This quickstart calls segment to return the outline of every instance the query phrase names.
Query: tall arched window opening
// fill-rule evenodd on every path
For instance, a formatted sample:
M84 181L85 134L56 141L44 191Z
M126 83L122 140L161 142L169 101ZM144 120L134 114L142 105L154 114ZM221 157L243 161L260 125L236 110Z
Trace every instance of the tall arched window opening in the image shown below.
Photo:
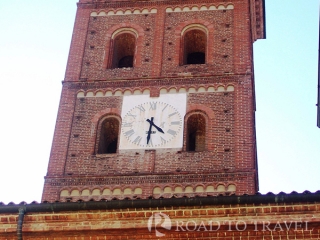
M117 118L113 117L108 117L102 122L100 132L100 136L98 150L98 154L105 154L116 153L117 151L119 132L119 121Z
M187 151L204 151L205 149L205 143L206 133L205 135L206 129L206 122L204 117L200 114L193 114L188 118L187 123L187 144L186 142Z
M207 37L207 35L203 30L197 29L191 29L186 32L183 37L183 65L192 64L205 64L206 60Z
M136 37L131 33L126 32L118 34L113 40L112 67L113 68L128 68L133 67L136 42Z

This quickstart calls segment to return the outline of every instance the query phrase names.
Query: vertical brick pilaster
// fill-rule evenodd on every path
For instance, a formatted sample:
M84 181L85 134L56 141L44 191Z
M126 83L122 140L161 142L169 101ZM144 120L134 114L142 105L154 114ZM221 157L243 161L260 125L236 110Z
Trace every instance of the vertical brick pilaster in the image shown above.
M50 156L50 160L49 162L47 176L61 175L65 174L64 173L64 168L68 152L69 141L73 119L74 110L76 97L74 93L68 89L68 87L64 85L62 91L60 103L53 140L52 145Z
M156 17L156 22L154 39L154 43L153 56L154 56L152 66L152 71L151 75L152 77L156 77L161 75L162 63L163 53L164 35L165 15L165 8L166 7L162 6L158 8L158 9Z
M69 54L66 71L65 76L65 81L78 81L80 77L81 70L84 50L86 43L86 39L88 31L88 26L90 14L90 9L84 9L78 8L75 20L74 28L72 38Z

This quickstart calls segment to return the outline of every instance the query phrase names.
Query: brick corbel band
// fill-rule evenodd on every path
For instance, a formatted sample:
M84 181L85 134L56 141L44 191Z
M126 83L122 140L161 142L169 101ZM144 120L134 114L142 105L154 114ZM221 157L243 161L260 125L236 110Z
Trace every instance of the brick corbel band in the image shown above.
M145 208L189 206L204 206L217 205L255 204L282 203L295 203L316 202L320 202L320 191L313 193L306 191L303 193L294 193L288 194L282 193L275 195L271 193L264 195L257 194L257 195L228 196L208 197L186 198L157 199L135 200L123 200L103 201L93 202L95 201L83 202L69 202L47 203L43 203L39 204L37 203L22 205L4 205L0 206L0 213L18 213L22 206L25 213L36 212L52 212L69 211L92 210L98 210L136 208Z

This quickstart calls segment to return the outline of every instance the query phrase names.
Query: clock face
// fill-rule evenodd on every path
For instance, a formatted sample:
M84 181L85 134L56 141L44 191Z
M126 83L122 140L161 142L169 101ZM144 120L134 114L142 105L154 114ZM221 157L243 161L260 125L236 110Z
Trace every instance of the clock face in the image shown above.
M181 102L175 99L175 103L171 103L170 98L164 98L163 96L159 98L151 98L144 96L140 98L136 96L126 96L130 98L123 102L129 104L123 106L122 121L120 143L120 149L145 149L168 148L182 148L183 122L184 112L181 108Z

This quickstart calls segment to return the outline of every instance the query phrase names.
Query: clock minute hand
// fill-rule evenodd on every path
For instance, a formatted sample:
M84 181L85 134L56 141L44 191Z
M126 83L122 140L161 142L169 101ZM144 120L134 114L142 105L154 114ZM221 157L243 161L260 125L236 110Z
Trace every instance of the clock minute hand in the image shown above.
M151 117L151 122L148 118L147 120L150 124L148 133L147 138L147 144L148 144L150 139L151 131L153 124L153 119L155 118Z
M151 122L148 118L147 120L150 124L149 132L150 130L151 132L151 126L154 126L159 132L164 133L164 131L159 127L153 123L153 116L151 119Z

